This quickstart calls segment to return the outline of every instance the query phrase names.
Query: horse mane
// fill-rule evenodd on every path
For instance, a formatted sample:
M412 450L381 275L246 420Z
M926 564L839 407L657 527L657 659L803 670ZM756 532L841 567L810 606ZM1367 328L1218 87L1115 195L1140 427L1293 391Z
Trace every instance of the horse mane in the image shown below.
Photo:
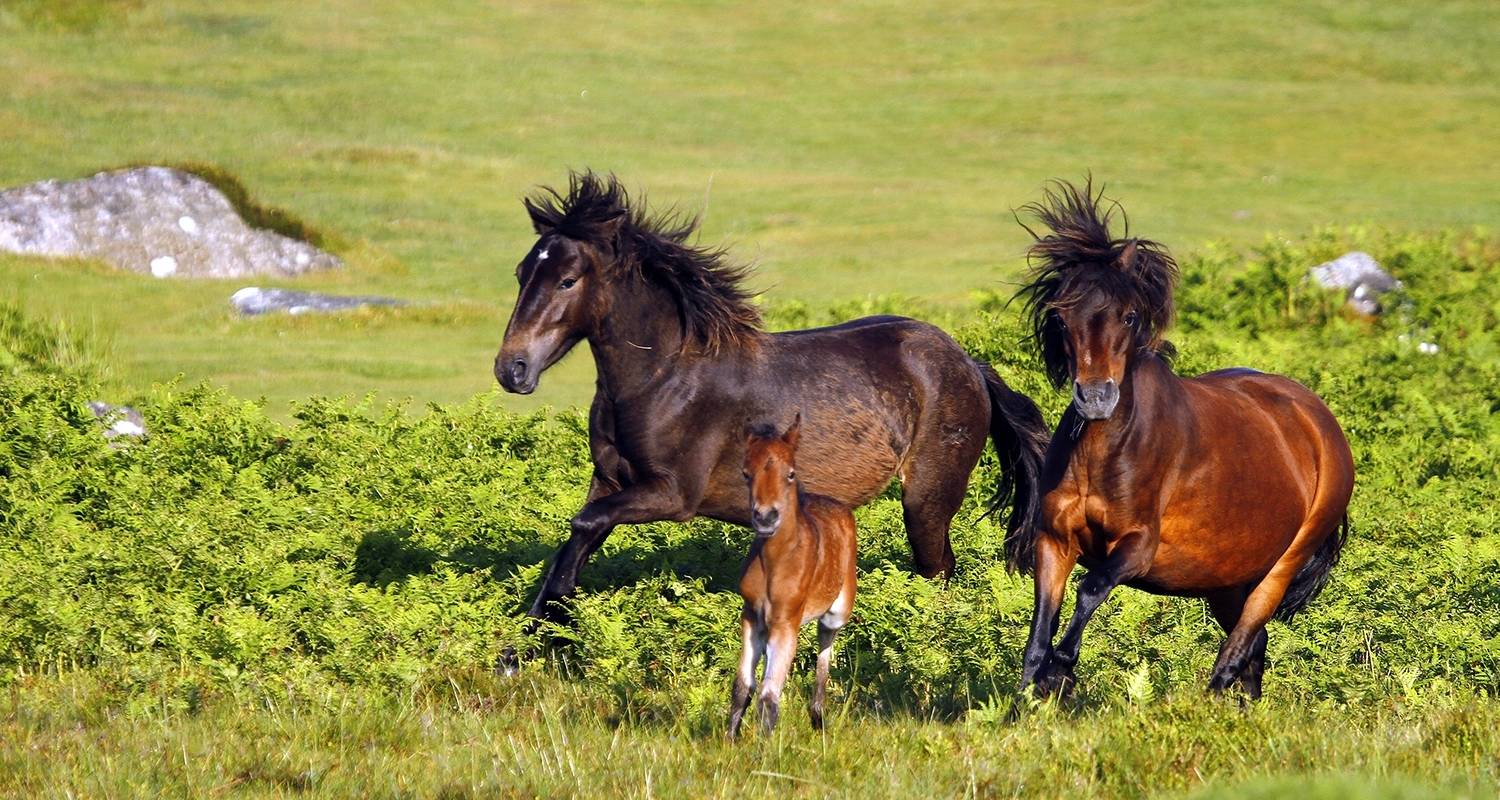
M1104 201L1102 187L1097 194L1089 177L1081 188L1060 179L1044 190L1043 200L1021 207L1045 228L1044 236L1021 223L1034 240L1027 253L1029 282L1015 294L1024 299L1034 342L1040 351L1048 379L1059 389L1069 380L1068 362L1064 346L1064 330L1055 309L1077 305L1095 293L1105 293L1113 303L1127 305L1137 312L1137 346L1170 362L1176 349L1162 337L1174 318L1173 293L1178 274L1177 265L1164 246L1154 241L1130 237L1126 218L1123 238L1113 238L1109 229L1113 212L1120 209L1118 203Z
M761 315L751 301L755 293L743 286L751 267L730 262L724 249L687 243L698 230L700 218L679 214L672 208L654 215L647 212L644 202L633 205L626 189L613 174L601 176L587 170L570 173L566 195L548 187L523 202L539 234L548 231L582 241L614 254L616 264L666 289L675 301L683 323L685 338L716 354L722 347L749 344L761 331Z

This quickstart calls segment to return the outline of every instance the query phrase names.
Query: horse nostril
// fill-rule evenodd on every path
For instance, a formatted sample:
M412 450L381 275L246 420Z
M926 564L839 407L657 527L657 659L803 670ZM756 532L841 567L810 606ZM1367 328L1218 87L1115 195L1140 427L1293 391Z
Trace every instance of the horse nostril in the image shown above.
M513 382L519 383L525 379L527 368L527 364L524 358L518 357L511 362L509 369L509 374Z

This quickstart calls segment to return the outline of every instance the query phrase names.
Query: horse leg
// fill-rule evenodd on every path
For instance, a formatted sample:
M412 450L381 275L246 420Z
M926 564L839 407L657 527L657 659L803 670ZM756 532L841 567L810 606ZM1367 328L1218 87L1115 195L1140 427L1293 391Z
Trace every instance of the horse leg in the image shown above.
M1262 694L1262 678L1264 673L1266 661L1266 652L1268 644L1268 632L1263 628L1252 646L1251 656L1240 676L1240 685L1251 701L1259 700Z
M636 524L664 520L685 521L693 516L681 493L664 480L636 484L586 503L571 522L571 535L559 550L549 567L535 602L528 613L533 618L565 622L563 610L557 602L571 596L576 589L578 574L583 566L618 524Z
M788 676L797 643L797 626L794 621L772 621L766 645L765 668L758 709L762 731L768 734L775 728L779 717L779 703L783 688Z
M1052 643L1058 627L1061 606L1068 579L1076 562L1077 554L1063 542L1044 533L1037 538L1034 577L1034 610L1030 635L1023 658L1023 667L1020 689L1024 690L1046 674L1052 661Z
M1305 559L1288 559L1284 556L1248 595L1238 619L1223 644L1210 677L1209 690L1222 693L1251 669L1251 664L1259 662L1262 668L1253 670L1245 690L1254 698L1259 696L1260 682L1267 639L1266 627L1281 601L1287 588Z
M1226 635L1232 632L1241 617L1247 595L1247 589L1242 586L1208 595L1207 599L1210 610ZM1252 645L1250 657L1237 679L1239 684L1250 700L1257 700L1261 695L1261 679L1263 675L1267 636L1263 629Z
M753 621L748 608L742 618L742 652L732 691L728 738L732 740L737 738L743 717L755 688L755 675L757 667L765 652L766 646L765 631Z
M945 420L921 425L901 468L903 517L917 573L924 577L951 576L956 562L949 537L951 522L964 500L969 476L978 460L985 441L985 431Z
M1118 585L1147 572L1154 558L1156 547L1155 539L1138 530L1121 538L1103 564L1085 575L1078 588L1076 606L1070 622L1054 652L1051 669L1038 684L1043 693L1067 693L1075 682L1073 670L1079 655L1083 630L1095 612Z
M812 727L816 730L822 730L824 726L823 714L834 640L839 630L837 627L830 627L820 620L819 625L819 649L816 669L814 694L810 709Z
M1261 667L1253 673L1254 695L1258 698L1267 638L1265 629L1284 597L1287 590L1302 568L1315 555L1324 538L1312 535L1312 531L1331 529L1320 520L1305 523L1288 549L1260 582L1251 588L1238 619L1223 645L1210 676L1209 689L1215 692L1223 692L1243 675L1252 662L1260 662Z

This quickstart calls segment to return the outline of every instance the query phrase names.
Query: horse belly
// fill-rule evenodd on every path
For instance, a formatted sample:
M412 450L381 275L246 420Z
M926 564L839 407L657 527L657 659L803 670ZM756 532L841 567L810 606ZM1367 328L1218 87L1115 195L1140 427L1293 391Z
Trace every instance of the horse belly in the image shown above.
M1285 553L1307 518L1307 504L1294 485L1278 485L1285 482L1267 478L1237 492L1199 489L1189 496L1168 504L1163 513L1160 542L1153 567L1142 580L1165 593L1198 593L1259 581Z

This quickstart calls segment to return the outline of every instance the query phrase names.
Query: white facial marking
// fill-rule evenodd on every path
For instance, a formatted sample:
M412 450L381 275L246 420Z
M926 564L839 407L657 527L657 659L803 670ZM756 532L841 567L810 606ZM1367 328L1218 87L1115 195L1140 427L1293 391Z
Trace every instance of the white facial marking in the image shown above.
M536 259L538 262L547 260L550 256L549 252L550 246L549 248L545 248L539 252Z

